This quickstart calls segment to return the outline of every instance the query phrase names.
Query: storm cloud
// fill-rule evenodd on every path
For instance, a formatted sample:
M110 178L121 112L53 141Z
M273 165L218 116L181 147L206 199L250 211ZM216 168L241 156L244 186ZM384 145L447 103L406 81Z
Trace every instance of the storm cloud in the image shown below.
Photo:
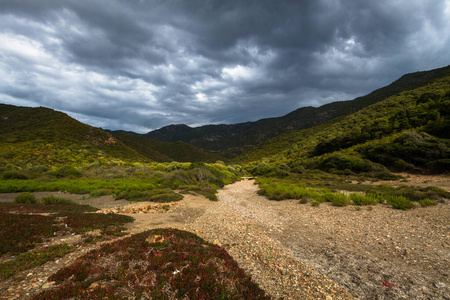
M450 63L450 0L353 1L349 0L272 1L256 0L217 1L213 0L166 1L160 0L138 1L99 0L91 1L62 1L26 0L20 1L0 1L0 102L25 106L44 106L63 111L83 122L99 127L145 132L171 124L197 125L242 122L283 115L303 106L319 106L333 101L353 99L390 83L405 73L442 67Z

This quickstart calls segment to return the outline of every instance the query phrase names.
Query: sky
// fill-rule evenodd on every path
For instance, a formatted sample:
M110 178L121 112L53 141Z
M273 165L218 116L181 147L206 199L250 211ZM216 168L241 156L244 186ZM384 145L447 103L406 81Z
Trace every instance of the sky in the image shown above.
M64 1L42 0L0 0L0 103L22 106L42 106L65 112L83 123L112 130L128 130L143 133L172 124L199 126L207 124L231 124L281 116L303 106L318 106L335 101L350 100L387 85L407 73L443 67L450 64L450 0L295 0L147 0L70 0Z

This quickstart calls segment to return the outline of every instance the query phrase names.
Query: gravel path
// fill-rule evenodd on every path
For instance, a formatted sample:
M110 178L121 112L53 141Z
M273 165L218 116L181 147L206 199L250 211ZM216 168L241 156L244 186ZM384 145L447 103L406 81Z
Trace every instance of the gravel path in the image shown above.
M275 298L302 299L352 299L351 295L332 281L328 279L309 266L299 261L278 241L270 237L283 232L285 225L291 220L279 214L280 205L263 205L268 201L264 198L256 195L257 188L252 181L244 180L225 187L218 195L219 201L210 206L203 215L195 220L191 225L192 230L209 241L224 246L241 267L249 271L256 282L270 295Z
M256 194L258 188L252 180L244 180L225 187L218 195L219 201L210 206L205 213L191 224L192 230L206 239L224 246L240 266L248 270L259 285L275 298L326 299L347 299L353 297L360 299L450 299L450 253L449 208L447 204L407 211L396 210L386 205L357 208L352 206L334 207L326 203L314 208L309 204L300 205L298 200L270 201Z

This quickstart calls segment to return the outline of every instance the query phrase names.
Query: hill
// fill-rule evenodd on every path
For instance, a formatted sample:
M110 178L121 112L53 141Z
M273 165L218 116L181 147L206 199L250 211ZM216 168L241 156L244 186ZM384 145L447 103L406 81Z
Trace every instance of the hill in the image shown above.
M4 166L10 164L23 166L28 164L39 165L59 165L89 163L96 161L151 162L149 161L164 162L178 161L183 162L214 162L218 160L224 160L224 157L210 153L191 145L182 142L172 143L158 141L134 134L120 131L116 136L97 128L82 123L61 112L43 107L34 108L0 104L0 161Z
M186 125L171 125L145 134L146 137L167 142L184 141L208 151L221 154L227 157L234 157L249 150L254 146L286 132L313 127L333 119L351 114L396 94L424 86L436 79L450 73L450 66L428 71L406 74L388 86L379 89L367 95L353 100L334 102L317 108L307 107L300 108L282 117L263 119L258 121L228 125L209 125L193 128Z
M99 160L147 161L147 158L118 140L108 133L78 121L61 112L43 107L34 108L0 104L0 164L4 165L11 164L24 166L28 164L37 165L41 164L58 165L93 162Z
M353 114L328 121L312 128L284 133L256 147L251 151L240 156L235 160L241 163L256 162L261 173L261 169L271 170L279 168L302 172L303 168L318 169L337 174L366 172L373 171L382 172L384 166L397 171L404 171L447 172L450 168L450 75L448 74L419 88L405 91L397 94L377 103L371 105Z

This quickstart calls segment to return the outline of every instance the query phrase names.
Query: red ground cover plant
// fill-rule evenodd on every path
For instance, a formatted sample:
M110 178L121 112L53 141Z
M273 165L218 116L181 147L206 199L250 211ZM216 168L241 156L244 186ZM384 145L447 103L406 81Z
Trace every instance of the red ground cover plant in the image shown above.
M133 222L134 218L127 216L116 214L95 214L87 213L85 214L66 214L64 219L64 223L76 233L82 233L90 231L97 229L101 229L103 233L110 231L111 227L115 227L129 222Z
M54 235L54 232L60 230L60 227L58 227L56 217L51 216L16 214L0 212L0 242L0 254L10 253L15 254L22 253L34 248L38 244L42 243L43 239Z
M98 210L98 209L88 205L47 205L37 203L33 204L9 203L0 203L0 212L30 213L57 213L61 214L70 213L74 213L93 212Z
M264 292L244 272L223 248L206 242L194 234L184 231L173 229L157 229L148 231L105 245L98 249L92 251L68 267L61 270L49 277L49 281L56 281L56 287L33 296L33 299L143 299L172 299L176 298L195 299L268 299Z

